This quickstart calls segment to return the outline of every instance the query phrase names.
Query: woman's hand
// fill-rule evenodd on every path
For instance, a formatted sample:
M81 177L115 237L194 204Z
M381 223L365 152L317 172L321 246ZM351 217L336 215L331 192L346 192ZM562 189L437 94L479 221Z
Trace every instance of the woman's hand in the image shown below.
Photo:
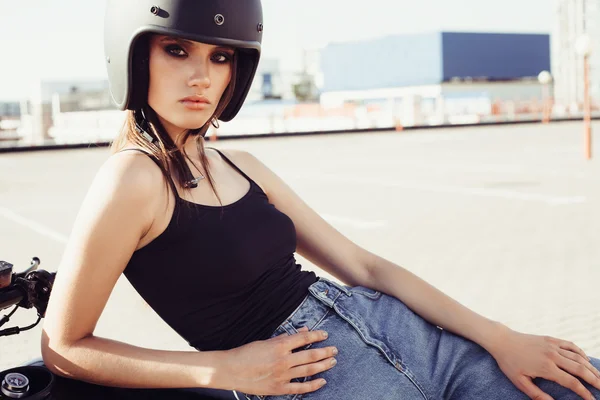
M327 338L324 331L317 331L309 332L305 326L297 334L291 335L284 334L264 341L256 341L228 351L230 356L227 361L234 390L238 390L244 393L256 395L273 395L302 394L315 391L322 387L326 382L322 379L308 381L303 383L289 382L294 378L308 377L330 369L335 365L334 357L337 353L337 348L331 347L304 350L292 353L293 350L315 342L323 341Z
M594 400L593 396L577 378L581 379L600 390L600 372L592 365L584 352L577 346L571 342L547 336L541 336L526 334L507 329L495 347L490 352L497 362L501 369L517 388L534 400L549 400L553 398L541 390L532 380L538 377L553 381L575 392L584 399Z

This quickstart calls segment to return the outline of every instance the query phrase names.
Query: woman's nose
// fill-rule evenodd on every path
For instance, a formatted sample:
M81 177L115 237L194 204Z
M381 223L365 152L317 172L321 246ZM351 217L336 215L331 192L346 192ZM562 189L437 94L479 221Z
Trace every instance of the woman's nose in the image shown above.
M208 88L211 84L208 67L205 65L199 64L194 65L190 75L188 85L191 86L200 86Z

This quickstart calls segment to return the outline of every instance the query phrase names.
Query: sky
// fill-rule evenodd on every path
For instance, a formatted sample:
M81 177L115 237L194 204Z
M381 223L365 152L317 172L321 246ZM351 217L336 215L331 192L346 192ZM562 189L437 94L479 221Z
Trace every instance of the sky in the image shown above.
M555 0L367 0L263 0L264 28L262 57L280 59L283 71L298 71L302 64L302 49L318 49L332 42L355 41L396 34L442 31L552 33L555 22ZM103 49L103 27L105 0L0 0L0 101L14 101L26 95L31 84L39 80L106 79Z

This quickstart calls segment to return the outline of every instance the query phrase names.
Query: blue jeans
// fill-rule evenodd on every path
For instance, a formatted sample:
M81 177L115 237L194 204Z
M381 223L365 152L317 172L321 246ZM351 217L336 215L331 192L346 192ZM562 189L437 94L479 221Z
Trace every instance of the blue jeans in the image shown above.
M327 340L309 345L303 349L333 346L338 347L337 364L331 369L313 376L295 380L301 382L311 379L324 378L328 383L316 391L302 395L260 396L236 392L240 400L322 400L340 399L413 400L423 399L430 400L513 400L530 399L514 385L499 368L495 360L484 348L469 340L441 329L421 318L395 297L362 286L350 287L322 278L309 287L309 294L303 302L274 333L272 337L286 333L292 335L304 325L311 330L325 330L330 334ZM556 400L581 399L574 392L552 381L536 378L533 382ZM600 400L600 391L581 380L596 398ZM600 368L600 359L591 359L595 367Z

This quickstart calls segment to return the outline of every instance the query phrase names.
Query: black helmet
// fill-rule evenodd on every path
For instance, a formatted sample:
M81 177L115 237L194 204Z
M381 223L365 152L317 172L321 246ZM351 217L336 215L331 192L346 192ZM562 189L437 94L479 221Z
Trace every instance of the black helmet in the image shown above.
M133 110L143 107L147 97L147 76L139 77L148 72L134 62L137 53L143 54L145 50L136 48L139 38L144 37L146 33L157 33L215 45L231 46L237 49L237 65L235 89L231 100L219 118L223 121L229 121L238 113L248 93L256 71L260 57L263 26L261 0L107 0L104 34L105 59L107 67L110 89L113 100L121 110L129 109Z

